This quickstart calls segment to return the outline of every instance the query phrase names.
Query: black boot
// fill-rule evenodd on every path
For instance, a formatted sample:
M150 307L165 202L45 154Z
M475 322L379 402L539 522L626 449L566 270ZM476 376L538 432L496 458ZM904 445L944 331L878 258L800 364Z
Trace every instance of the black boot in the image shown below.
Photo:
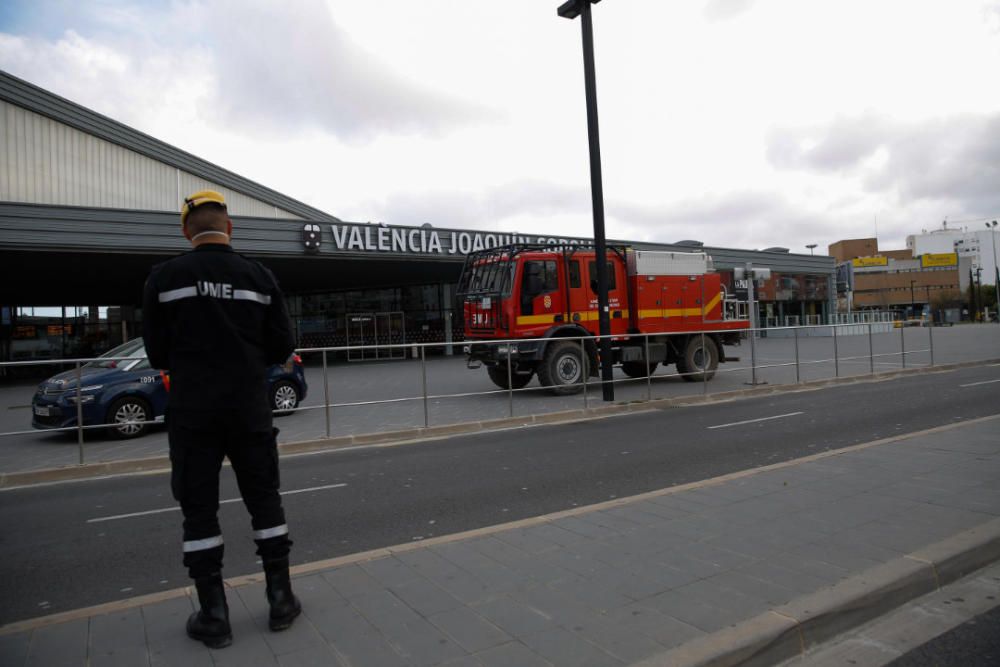
M289 628L301 611L301 605L291 589L288 557L263 561L266 581L266 596L270 606L269 621L269 627L271 631L280 631Z
M201 609L192 614L187 621L187 635L193 639L201 641L209 648L223 648L232 644L232 635L229 620L229 612L226 600L224 586L221 573L195 579L195 584Z

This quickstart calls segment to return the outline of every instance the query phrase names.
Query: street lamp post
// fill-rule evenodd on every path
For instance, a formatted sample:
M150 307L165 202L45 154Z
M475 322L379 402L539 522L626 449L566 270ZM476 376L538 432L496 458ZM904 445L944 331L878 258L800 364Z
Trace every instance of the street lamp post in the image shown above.
M998 221L994 220L986 225L989 230L990 228L992 245L995 274L994 282L995 284L995 295L996 299L995 308L998 316L997 320L1000 324L1000 268L997 264L996 239Z
M814 248L818 245L814 243L810 244L808 244L804 247L810 249L810 254L813 255L814 253Z
M606 252L603 193L599 138L591 6L601 0L567 0L557 10L558 16L572 20L581 15L586 102L588 124L594 239L596 259L599 332L600 338L599 342L603 401L614 401L614 396L610 317L608 299L608 274ZM587 365L586 360L582 360L585 370Z
M911 279L910 281L911 299L911 313L915 313L915 306L914 289L914 285L916 281Z

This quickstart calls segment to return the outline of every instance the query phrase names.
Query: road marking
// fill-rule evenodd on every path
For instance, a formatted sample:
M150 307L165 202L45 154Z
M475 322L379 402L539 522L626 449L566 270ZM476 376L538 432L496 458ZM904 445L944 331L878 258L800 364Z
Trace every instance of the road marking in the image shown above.
M969 387L988 384L1000 382L1000 379L995 379L993 380L983 381L965 384L959 385L961 387Z
M766 421L784 418L804 414L802 411L785 414L748 420L725 424L710 426L706 428L710 429L717 429Z
M142 516L150 515L167 512L180 511L180 507L174 507L162 508L145 511L88 519L85 523L95 523ZM319 486L280 492L281 496L345 487L347 483L338 483L329 485ZM229 503L242 502L241 498L220 500L220 505Z

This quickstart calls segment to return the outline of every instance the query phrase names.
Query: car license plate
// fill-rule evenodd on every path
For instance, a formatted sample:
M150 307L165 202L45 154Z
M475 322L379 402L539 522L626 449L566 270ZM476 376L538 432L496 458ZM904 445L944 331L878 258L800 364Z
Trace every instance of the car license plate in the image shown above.
M46 406L34 406L34 414L38 416L50 416L50 408Z

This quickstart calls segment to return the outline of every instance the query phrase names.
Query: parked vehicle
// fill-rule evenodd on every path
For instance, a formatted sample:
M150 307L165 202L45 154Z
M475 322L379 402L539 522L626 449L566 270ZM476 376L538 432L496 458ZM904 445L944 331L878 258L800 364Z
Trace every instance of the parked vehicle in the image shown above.
M462 305L470 369L485 365L490 379L501 388L524 388L536 373L541 384L562 395L582 390L585 375L597 375L599 334L596 253L592 247L526 245L518 244L482 250L467 255L457 292ZM736 360L723 353L723 345L735 345L749 328L745 303L728 297L710 257L704 253L638 251L622 246L610 246L606 257L613 360L630 377L643 377L661 364L674 363L686 381L711 380L720 361ZM508 345L489 342L516 339Z
M75 369L56 374L39 385L32 401L32 427L39 429L75 427L80 413L85 426L109 424L108 432L113 436L122 439L139 437L147 432L151 422L163 422L170 377L149 365L142 338L137 338L129 341L81 367L79 392L77 388L77 373ZM280 364L269 368L267 377L268 395L276 415L286 414L295 409L306 396L307 386L300 356L295 355L290 368Z

